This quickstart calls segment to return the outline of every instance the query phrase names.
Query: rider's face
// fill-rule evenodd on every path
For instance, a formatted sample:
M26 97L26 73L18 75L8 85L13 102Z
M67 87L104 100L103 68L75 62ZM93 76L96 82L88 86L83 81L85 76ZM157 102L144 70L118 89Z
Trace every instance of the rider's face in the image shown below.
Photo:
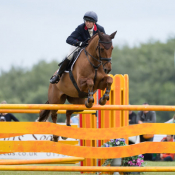
M85 21L85 24L88 29L91 29L93 27L94 23L94 22L89 21Z

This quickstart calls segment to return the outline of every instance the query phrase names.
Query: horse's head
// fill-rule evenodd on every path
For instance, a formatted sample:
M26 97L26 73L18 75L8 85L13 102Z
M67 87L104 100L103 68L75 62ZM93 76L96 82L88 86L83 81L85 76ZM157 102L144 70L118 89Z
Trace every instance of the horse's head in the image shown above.
M99 38L98 45L96 51L96 53L102 63L103 67L104 70L107 75L111 70L112 69L111 64L111 59L112 59L111 57L113 48L112 43L112 39L114 38L117 31L116 31L110 35L104 34L98 31Z

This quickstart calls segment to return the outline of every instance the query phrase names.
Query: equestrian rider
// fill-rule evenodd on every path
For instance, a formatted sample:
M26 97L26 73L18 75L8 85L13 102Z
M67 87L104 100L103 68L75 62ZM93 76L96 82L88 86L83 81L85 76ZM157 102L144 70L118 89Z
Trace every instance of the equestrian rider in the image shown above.
M98 18L97 14L96 13L92 11L87 11L89 12L86 12L83 18L84 19L84 23L80 25L76 28L74 32L72 32L70 36L67 38L66 42L71 45L70 51L69 52L66 58L65 58L56 74L50 79L50 83L54 84L59 82L61 76L64 72L69 64L70 60L71 60L76 49L78 47L82 48L87 46L87 40L98 32L96 31L98 30L101 32L105 33L105 31L103 27L97 24Z

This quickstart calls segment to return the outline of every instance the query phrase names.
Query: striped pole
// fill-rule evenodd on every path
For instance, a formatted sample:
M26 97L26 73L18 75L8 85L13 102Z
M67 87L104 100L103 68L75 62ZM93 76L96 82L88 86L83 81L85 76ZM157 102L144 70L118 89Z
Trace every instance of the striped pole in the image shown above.
M53 171L70 172L175 172L175 167L138 167L103 167L85 166L83 167L77 166L78 167L74 166L24 166L26 165L22 166L18 165L16 166L4 165L0 165L0 171Z
M3 160L5 159L0 159L0 165L13 165L28 164L53 164L60 163L64 164L69 163L71 164L71 162L77 162L85 160L83 159L85 158L73 157L67 157L69 158L64 158L48 159L44 159L28 160L19 160L9 159Z
M53 110L87 110L87 108L83 105L79 105L61 104L0 104L0 109L36 109ZM175 111L175 106L169 106L147 105L106 105L102 106L98 105L94 105L91 109L92 110L125 110L142 111Z
M39 113L40 111L41 110L33 109L0 109L0 113ZM74 112L75 115L75 113L80 114L96 114L96 110L85 110L81 112ZM58 110L57 113L60 114L65 114L66 112L66 110Z

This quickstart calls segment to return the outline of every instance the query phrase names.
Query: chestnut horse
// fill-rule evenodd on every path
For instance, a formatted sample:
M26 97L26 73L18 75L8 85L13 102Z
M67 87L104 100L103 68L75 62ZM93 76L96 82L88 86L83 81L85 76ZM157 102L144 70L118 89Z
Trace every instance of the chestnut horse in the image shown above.
M99 32L91 38L88 42L88 46L81 51L79 57L75 63L72 71L68 73L64 73L61 77L60 81L56 84L50 84L48 92L48 99L47 104L65 104L66 99L72 104L85 104L87 108L91 108L94 102L93 95L97 89L104 90L106 89L105 93L99 101L99 105L105 105L107 100L109 100L109 95L111 87L113 80L110 76L106 75L111 71L111 57L113 48L112 44L112 40L115 36L116 32L115 32L110 35L108 35ZM39 115L38 121L46 121L51 113L51 118L55 124L57 120L57 110L41 110ZM70 126L70 119L72 112L79 112L75 110L67 110L66 113L67 122L67 126ZM53 136L53 141L58 141L58 136Z

